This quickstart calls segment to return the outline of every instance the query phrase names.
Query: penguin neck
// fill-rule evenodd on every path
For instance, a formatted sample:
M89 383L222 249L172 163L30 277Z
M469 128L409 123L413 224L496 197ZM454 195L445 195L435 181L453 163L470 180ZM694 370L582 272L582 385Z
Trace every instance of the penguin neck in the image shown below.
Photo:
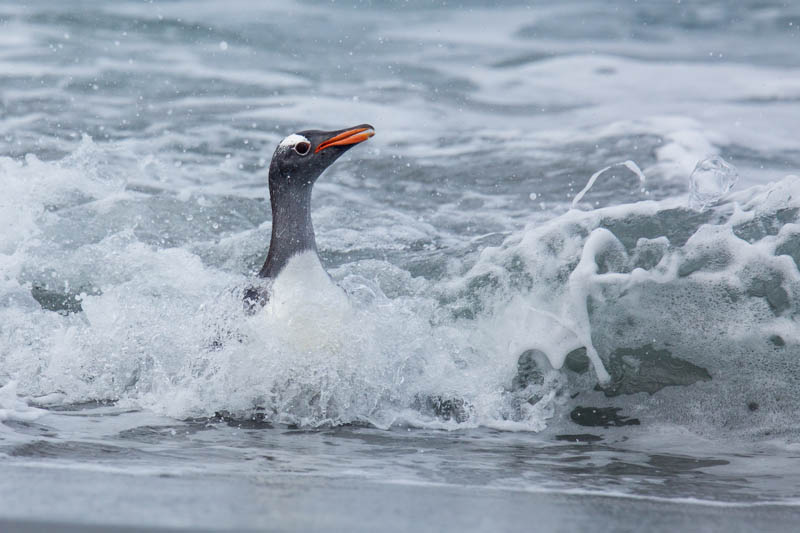
M281 179L273 180L270 175L270 199L272 211L272 231L268 255L265 263L259 273L260 277L275 278L287 264L292 257L305 252L312 252L316 257L317 251L314 231L311 218L311 195L313 182L300 185L290 184L290 179Z

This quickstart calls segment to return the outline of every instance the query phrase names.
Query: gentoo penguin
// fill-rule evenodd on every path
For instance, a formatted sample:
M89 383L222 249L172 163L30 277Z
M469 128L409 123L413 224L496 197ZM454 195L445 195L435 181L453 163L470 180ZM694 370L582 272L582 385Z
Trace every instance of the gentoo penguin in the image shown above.
M324 170L349 149L373 136L375 131L369 123L336 131L307 130L290 135L281 141L275 151L270 164L268 180L272 213L272 232L267 258L258 275L263 278L275 279L287 265L294 256L309 253L318 259L314 231L310 214L312 190L314 184ZM245 308L252 313L266 303L269 297L267 289L251 287L244 292Z

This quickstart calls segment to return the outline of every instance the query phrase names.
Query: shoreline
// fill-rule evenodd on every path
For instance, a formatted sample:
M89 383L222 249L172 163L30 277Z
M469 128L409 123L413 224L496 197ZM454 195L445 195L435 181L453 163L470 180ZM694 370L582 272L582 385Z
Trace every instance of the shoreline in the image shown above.
M646 531L653 532L683 530L724 531L793 531L800 519L800 506L780 505L720 506L596 495L504 490L471 486L418 484L345 478L336 479L299 475L261 476L146 476L78 470L57 470L17 465L4 461L0 465L0 531L11 533L119 531L123 533L147 532L206 531L529 531L531 526L548 531Z

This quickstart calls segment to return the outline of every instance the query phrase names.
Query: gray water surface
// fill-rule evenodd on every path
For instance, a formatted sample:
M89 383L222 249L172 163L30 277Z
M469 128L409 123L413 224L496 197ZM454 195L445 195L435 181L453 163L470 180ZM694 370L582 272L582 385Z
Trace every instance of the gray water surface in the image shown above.
M800 179L800 60L800 3L781 1L438 2L56 1L0 2L0 248L0 530L11 531L174 528L196 530L531 531L793 530L800 516L797 413L800 408ZM271 224L266 184L272 150L289 133L310 128L332 130L368 122L377 135L339 160L314 186L313 216L321 260L351 303L326 314L244 316L239 297L265 259ZM735 190L704 213L688 209L688 178L699 161L723 156L740 174ZM593 346L612 383L599 384L599 369L585 357L586 343ZM570 203L595 172L612 165L574 208ZM552 341L562 327L584 340Z

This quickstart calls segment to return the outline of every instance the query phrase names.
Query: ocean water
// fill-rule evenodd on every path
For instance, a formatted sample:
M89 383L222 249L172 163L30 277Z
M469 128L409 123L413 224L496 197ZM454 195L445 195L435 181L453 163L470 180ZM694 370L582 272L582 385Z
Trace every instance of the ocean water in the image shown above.
M0 525L7 531L104 527L236 530L528 530L534 523L550 530L793 530L800 510L800 2L773 0L491 2L359 1L43 1L0 3L0 459ZM240 300L265 258L271 226L266 167L279 140L300 129L336 129L371 123L377 135L336 162L315 184L312 213L322 263L344 292L325 293L323 278L283 277L284 301L249 317Z

